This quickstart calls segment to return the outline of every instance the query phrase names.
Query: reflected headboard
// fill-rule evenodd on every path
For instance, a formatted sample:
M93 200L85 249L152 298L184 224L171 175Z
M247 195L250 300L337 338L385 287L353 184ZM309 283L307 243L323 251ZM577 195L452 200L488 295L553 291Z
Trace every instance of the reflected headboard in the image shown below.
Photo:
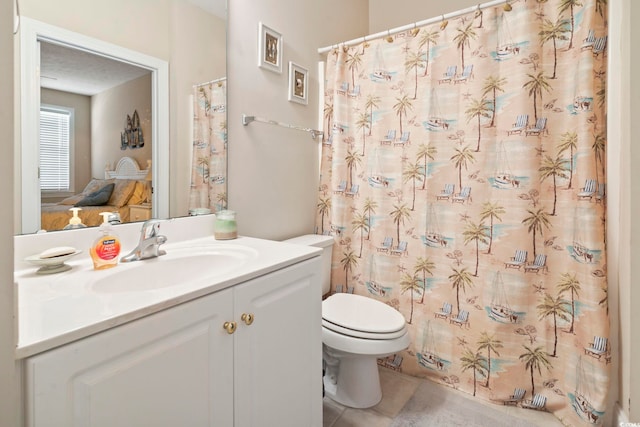
M136 161L130 157L122 157L118 162L114 170L105 170L105 179L122 179L145 180L151 168L151 160L147 160L147 169L141 169Z

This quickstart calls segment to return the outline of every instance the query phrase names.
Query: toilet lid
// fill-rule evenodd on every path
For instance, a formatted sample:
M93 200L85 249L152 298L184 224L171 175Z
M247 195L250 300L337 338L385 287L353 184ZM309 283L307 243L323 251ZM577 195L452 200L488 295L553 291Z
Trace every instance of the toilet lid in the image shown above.
M374 299L358 295L345 293L335 293L322 302L322 311L323 325L337 331L344 329L372 334L393 334L404 330L406 326L405 318L396 310L388 305ZM334 329L331 324L338 326Z

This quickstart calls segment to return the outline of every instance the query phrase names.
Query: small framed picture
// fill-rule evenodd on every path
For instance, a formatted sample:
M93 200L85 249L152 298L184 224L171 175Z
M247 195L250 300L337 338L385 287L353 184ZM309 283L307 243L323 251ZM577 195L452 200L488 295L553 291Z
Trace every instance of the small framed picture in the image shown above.
M258 63L259 67L278 73L282 73L282 52L283 48L282 35L279 33L260 22L259 25L259 58Z
M291 101L306 105L308 102L308 70L292 62L289 62L289 81L288 100Z

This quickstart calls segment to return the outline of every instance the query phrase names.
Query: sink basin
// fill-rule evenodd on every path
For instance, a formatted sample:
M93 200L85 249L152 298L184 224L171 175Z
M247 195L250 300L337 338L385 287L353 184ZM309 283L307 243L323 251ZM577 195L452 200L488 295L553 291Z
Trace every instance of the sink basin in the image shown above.
M258 253L255 249L237 245L208 245L204 246L173 248L166 248L167 254L160 257L120 264L116 268L106 271L105 275L96 280L90 282L88 286L93 292L102 293L139 292L158 290L165 288L194 282L213 281L218 277L229 273L239 268L249 260L256 257Z

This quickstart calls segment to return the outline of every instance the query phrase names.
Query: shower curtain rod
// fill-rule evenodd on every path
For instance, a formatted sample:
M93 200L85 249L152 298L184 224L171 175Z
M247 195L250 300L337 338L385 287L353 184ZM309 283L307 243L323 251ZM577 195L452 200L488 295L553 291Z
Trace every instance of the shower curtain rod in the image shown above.
M387 30L355 39L317 49L320 55L340 46L352 46L367 41L391 35L410 30L417 27L434 23L439 21L443 21L478 10L484 9L502 4L506 4L510 2L510 0L495 0L480 4L451 13L421 21Z
M226 80L226 77L222 77L210 81L197 84L194 84L193 87L198 87L214 83L220 82Z

